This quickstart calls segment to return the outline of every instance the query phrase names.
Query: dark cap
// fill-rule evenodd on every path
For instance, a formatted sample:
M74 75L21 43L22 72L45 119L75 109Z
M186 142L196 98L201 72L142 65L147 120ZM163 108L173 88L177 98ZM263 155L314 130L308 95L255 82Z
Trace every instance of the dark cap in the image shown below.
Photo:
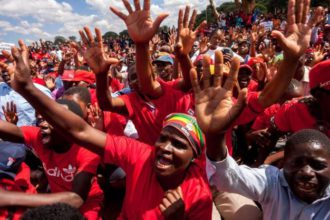
M15 178L17 172L22 162L24 161L26 154L25 146L22 144L13 143L9 142L1 141L0 144L0 179L3 178Z

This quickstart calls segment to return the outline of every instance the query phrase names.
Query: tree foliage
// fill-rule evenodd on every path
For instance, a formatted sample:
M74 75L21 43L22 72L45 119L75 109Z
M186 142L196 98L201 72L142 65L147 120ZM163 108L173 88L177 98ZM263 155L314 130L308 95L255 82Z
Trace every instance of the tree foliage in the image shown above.
M103 36L104 39L113 38L115 38L119 36L117 33L110 31L108 32L106 32Z
M54 39L54 44L57 45L65 43L67 41L65 37L61 36L56 36Z

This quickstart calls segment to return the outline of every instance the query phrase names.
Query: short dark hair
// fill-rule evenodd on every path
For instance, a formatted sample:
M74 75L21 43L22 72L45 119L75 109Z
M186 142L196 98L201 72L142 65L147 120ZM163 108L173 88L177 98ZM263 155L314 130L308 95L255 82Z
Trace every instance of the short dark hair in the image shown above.
M73 220L83 220L85 219L81 213L80 214L79 210L67 204L61 203L55 203L57 204L41 206L33 209L29 209L29 210L25 212L21 218L21 220Z
M87 105L91 103L91 96L89 90L85 87L79 86L75 86L70 88L64 92L64 95L73 95L77 94L79 97L79 99Z
M287 149L291 147L292 146L301 144L306 143L318 143L324 147L328 154L330 154L330 139L323 133L317 130L313 129L304 129L295 133L291 136L289 138L286 143L285 148Z
M83 112L80 106L75 102L70 100L63 99L60 99L56 100L56 102L62 105L66 105L70 111L74 113L82 118L83 118Z

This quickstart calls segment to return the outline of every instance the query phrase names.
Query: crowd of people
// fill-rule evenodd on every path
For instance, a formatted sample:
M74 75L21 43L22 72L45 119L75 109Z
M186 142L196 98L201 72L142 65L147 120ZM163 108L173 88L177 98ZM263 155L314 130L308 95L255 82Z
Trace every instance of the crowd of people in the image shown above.
M95 27L95 35L89 27L84 27L79 31L80 41L69 41L59 45L51 45L41 41L28 46L20 39L18 45L0 55L1 82L0 87L0 139L0 219L143 219L190 220L223 219L227 220L246 219L294 220L299 219L330 220L330 27L327 8L310 8L310 0L289 0L287 9L272 14L235 12L215 14L217 24L196 23L197 12L188 6L179 10L177 27L160 31L160 25L169 14L160 13L154 21L150 17L150 0L134 0L134 7L126 0L122 0L126 12L110 6L111 11L126 24L129 36L104 39L100 30Z

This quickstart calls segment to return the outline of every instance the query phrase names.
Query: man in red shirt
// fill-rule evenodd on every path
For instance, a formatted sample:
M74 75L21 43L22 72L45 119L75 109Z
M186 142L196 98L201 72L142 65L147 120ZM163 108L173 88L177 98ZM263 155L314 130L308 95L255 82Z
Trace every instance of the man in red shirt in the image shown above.
M50 99L42 95L33 85L30 78L30 71L23 58L28 54L26 46L21 40L22 53L13 53L16 58L14 88L28 99L36 109L43 114L48 121L67 139L75 142L100 155L105 163L113 163L123 168L126 173L127 183L125 199L121 215L121 219L202 219L211 219L212 207L211 193L204 175L204 170L195 163L195 159L201 155L205 142L204 138L195 119L189 115L179 114L172 115L166 119L158 141L152 146L123 137L118 137L109 135L91 127L84 120Z
M2 205L36 207L59 202L63 202L80 209L87 219L100 219L101 203L103 200L103 194L97 183L95 176L97 167L100 161L99 157L93 153L71 142L65 141L56 129L55 129L44 120L41 115L37 115L37 123L39 127L18 127L5 121L0 121L1 127L0 132L1 138L14 142L23 143L32 148L42 162L51 190L52 194L32 194L3 192L1 196L3 201ZM60 106L64 109L68 109L81 117L83 114L78 104L68 100L59 100Z

